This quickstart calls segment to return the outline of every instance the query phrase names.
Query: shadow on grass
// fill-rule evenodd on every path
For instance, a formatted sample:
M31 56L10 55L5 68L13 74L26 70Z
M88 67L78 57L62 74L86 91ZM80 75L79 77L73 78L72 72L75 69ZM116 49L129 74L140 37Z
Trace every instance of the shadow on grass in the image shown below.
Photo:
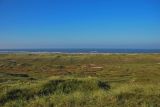
M7 75L18 77L29 77L29 75L27 74L17 74L7 73Z
M11 90L5 94L5 95L0 98L0 105L6 104L5 103L13 100L22 99L29 100L32 96L33 98L33 94L31 94L29 90L25 89L15 89Z

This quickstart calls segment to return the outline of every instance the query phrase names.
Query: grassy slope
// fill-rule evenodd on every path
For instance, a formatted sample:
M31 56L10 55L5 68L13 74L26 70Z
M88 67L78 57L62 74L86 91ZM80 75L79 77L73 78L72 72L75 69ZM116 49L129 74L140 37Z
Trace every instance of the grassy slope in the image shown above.
M22 107L22 106L33 107L53 107L51 106L66 107L85 107L83 106L90 107L109 107L121 107L119 106L126 107L159 107L160 105L160 67L160 54L141 54L133 55L135 54L126 55L128 54L110 55L85 55L49 54L9 54L0 55L0 106L13 107L17 106Z

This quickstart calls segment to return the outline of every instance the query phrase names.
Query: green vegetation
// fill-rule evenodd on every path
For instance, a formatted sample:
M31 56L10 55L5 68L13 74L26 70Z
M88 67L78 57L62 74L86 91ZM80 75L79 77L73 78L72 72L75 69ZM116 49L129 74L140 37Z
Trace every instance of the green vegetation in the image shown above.
M160 54L0 54L0 107L65 107L160 107Z

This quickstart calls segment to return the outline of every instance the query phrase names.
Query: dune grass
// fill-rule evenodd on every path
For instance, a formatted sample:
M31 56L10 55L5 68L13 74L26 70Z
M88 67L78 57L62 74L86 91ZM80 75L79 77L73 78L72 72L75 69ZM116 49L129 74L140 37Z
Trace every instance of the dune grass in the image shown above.
M104 91L104 92L110 89L110 88L109 84L105 81L99 80L95 78L63 78L63 79L59 77L52 77L52 79L45 80L43 81L39 81L36 85L31 83L29 85L31 86L29 86L24 83L21 84L21 83L13 85L13 84L8 88L4 88L1 92L4 94L1 94L0 99L0 104L3 105L7 105L9 101L10 102L15 102L19 101L24 102L28 101L29 102L33 100L35 100L35 102L37 98L45 98L42 100L44 100L50 96L54 97L55 96L60 95L65 96L65 95L69 97L70 95L70 94L74 96L75 93L84 93L88 94L93 92L96 91ZM19 103L15 103L18 104L14 106L20 106Z
M0 106L5 107L160 107L160 63L160 54L117 54L103 55L97 54L93 55L85 54L82 55L76 54L71 55L67 54L5 54L0 56Z

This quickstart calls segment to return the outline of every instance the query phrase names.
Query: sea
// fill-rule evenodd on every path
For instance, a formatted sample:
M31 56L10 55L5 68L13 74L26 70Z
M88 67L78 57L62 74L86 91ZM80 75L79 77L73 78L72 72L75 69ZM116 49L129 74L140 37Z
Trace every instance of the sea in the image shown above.
M60 53L73 54L111 54L109 53L113 54L111 53L115 54L113 53L117 54L130 53L136 54L137 53L153 53L158 54L160 53L160 49L104 49L106 48L101 49L97 48L99 49L95 48L79 48L75 49L74 47L74 49L70 48L66 48L64 49L0 49L0 54L7 54L22 53L36 53L34 54L38 53L36 54L43 53L58 53L56 54Z

